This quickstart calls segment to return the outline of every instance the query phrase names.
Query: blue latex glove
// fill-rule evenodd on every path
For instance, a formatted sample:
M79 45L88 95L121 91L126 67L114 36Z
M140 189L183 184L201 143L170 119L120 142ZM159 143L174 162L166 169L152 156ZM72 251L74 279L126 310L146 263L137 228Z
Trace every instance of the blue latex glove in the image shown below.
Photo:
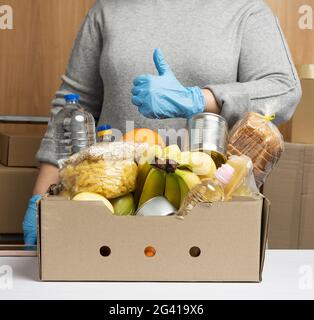
M205 99L199 87L186 87L182 86L173 73L166 61L160 49L155 49L153 59L159 76L151 75L143 75L136 78L133 83L134 85L132 91L132 103L138 107L141 114L148 118L154 119L177 118L189 118L194 115L203 112L205 107Z
M27 211L26 212L23 223L24 241L26 245L35 245L37 241L37 202L43 197L40 195L35 195L30 199Z

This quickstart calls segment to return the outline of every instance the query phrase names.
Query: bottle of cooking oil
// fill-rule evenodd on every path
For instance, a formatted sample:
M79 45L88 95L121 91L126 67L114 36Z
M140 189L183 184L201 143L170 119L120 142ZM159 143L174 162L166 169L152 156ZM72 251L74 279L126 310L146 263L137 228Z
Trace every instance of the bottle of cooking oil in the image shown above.
M225 193L224 189L230 182L235 172L234 168L228 164L224 164L216 171L214 179L205 179L199 184L194 187L188 194L184 200L178 212L177 211L177 216L182 217L186 216L198 203L211 203L219 201L224 201L225 197Z
M199 203L211 203L221 201L230 200L233 195L242 196L250 196L254 193L259 192L254 181L250 181L250 177L254 180L252 173L253 165L251 159L243 155L241 156L231 156L228 161L219 168L214 175L214 179L203 179L201 183L197 185L189 192L184 201L177 214L179 216L185 216Z

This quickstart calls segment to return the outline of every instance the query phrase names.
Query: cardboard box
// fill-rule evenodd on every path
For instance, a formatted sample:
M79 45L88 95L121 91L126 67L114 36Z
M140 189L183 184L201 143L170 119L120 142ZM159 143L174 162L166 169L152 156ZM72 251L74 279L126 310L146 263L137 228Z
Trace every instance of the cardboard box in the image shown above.
M200 204L183 221L174 216L162 217L113 216L102 202L79 202L66 200L60 197L48 197L41 201L39 211L39 254L40 279L46 281L189 281L205 282L209 281L230 282L257 282L261 281L268 226L269 204L267 200L262 198L256 199L246 198L228 202L215 203L211 208ZM145 256L144 250L151 245L157 252L153 258Z
M0 192L1 196L0 219L0 234L13 234L22 233L22 222L27 208L28 202L32 194L33 187L38 174L38 170L34 168L17 168L7 167L0 165Z
M314 145L287 143L285 145L285 151L277 166L273 171L264 186L264 194L270 201L272 205L272 213L270 218L269 237L269 247L272 249L314 249L314 209L313 205L314 197Z
M292 124L291 141L297 143L314 144L314 124L313 126L314 120L314 80L308 79L301 80L303 95L301 101L293 117Z
M302 92L303 93L301 101L293 117L291 124L291 137L289 141L292 142L297 143L314 144L314 127L313 123L314 117L314 65L301 65L297 67L299 75L301 80Z
M6 166L15 167L36 167L40 164L36 161L35 157L40 145L42 139L42 135L37 134L12 134L0 133L0 163Z
M299 248L306 249L314 249L314 145L305 147L304 160L304 164L303 185L301 203L300 233L299 240Z

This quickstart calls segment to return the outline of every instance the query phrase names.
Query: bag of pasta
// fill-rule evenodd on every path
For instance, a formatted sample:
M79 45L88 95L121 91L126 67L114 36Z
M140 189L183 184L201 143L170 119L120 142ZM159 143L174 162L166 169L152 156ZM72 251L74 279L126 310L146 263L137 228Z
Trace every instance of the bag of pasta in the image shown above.
M276 126L271 122L274 118L274 116L264 116L260 114L252 112L249 112L245 114L244 118L238 121L230 132L228 148L228 156L235 155L245 155L251 158L254 166L253 171L257 187L260 188L263 184L270 173L279 160L284 148L284 143L282 135Z
M119 197L134 191L136 186L137 172L138 171L136 161L144 151L146 146L143 144L133 144L124 142L104 143L96 144L66 159L59 162L60 171L59 172L61 182L64 188L72 197L81 192L92 192L97 193L109 199Z

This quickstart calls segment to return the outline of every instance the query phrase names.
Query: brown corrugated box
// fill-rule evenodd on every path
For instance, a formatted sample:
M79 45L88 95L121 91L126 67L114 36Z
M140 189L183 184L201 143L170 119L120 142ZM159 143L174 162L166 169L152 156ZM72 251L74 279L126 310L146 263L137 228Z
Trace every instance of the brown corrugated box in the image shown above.
M188 281L205 282L209 281L230 282L257 282L261 281L268 226L269 205L267 200L262 198L256 199L246 198L228 202L215 203L211 208L199 205L183 221L174 216L162 217L113 216L102 202L84 202L70 201L60 197L46 197L39 204L39 251L40 279L46 281ZM144 251L147 246L153 246L157 252L153 258L145 256ZM198 257L192 257L189 252L192 247L197 247L202 251ZM110 255L105 257L100 254L101 249L105 246L110 248Z
M36 161L35 157L40 145L42 139L42 135L36 134L16 134L0 133L0 163L6 166L15 167L36 167L40 164Z
M292 120L292 124L291 141L296 143L300 143L313 144L314 142L314 127L313 123L314 115L314 80L308 79L301 80L303 95L300 103L294 115Z
M34 184L38 174L38 170L34 168L17 168L7 167L0 165L0 190L1 198L0 221L0 234L13 234L22 233L22 223L25 212L27 208L29 198L31 197Z
M303 249L314 249L314 145L305 147L304 163L303 186L301 202L301 221L300 226L299 247Z
M285 147L285 151L277 166L273 171L267 181L264 187L264 194L270 201L272 206L269 231L269 247L273 249L314 249L314 151L314 145L286 143Z
M302 91L302 98L300 103L293 117L291 124L291 138L289 141L296 143L314 144L314 127L313 123L314 115L314 65L299 65L298 68L299 75L301 79Z

